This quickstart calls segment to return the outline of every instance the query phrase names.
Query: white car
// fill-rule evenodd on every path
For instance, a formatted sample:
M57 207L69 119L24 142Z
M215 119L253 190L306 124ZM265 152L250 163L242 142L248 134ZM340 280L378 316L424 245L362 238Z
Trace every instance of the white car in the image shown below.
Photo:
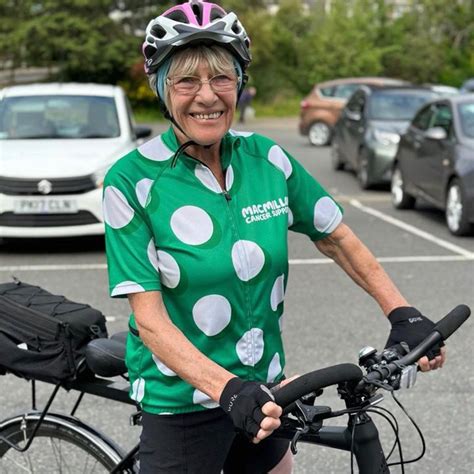
M128 102L123 90L119 87L108 85L64 83L50 83L9 87L0 90L0 238L62 237L104 234L104 226L101 206L103 178L109 167L119 158L138 145L137 140L150 136L151 130L144 127L135 127Z

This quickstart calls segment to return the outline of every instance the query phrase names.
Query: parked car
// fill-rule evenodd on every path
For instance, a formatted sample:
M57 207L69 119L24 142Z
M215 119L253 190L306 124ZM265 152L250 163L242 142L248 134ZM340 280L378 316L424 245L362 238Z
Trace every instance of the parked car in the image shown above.
M343 170L346 166L355 171L360 185L362 189L368 189L376 184L386 184L390 183L393 159L397 150L400 134L404 132L418 109L427 102L439 96L429 89L412 86L362 86L354 93L345 107L335 127L334 132L332 151L332 163L335 170Z
M433 91L437 93L441 96L446 96L455 95L461 93L460 89L457 88L452 86L449 86L441 84L424 84L424 86L429 88Z
M358 78L351 78L339 79L316 84L312 90L301 102L301 107L299 127L300 133L308 137L310 144L317 146L323 146L330 143L332 136L332 130L340 115L340 113L348 99L356 89L362 85L398 85L409 84L403 81L395 79L376 77L362 77Z
M103 234L104 230L101 205L103 178L109 167L121 156L136 146L137 140L150 135L151 129L134 127L130 106L123 90L117 86L90 84L67 84L51 83L8 87L0 91L0 238L33 237L58 237Z
M474 93L446 98L430 103L420 110L411 123L407 131L401 138L399 148L394 161L391 185L392 202L396 209L409 209L414 207L417 198L422 198L444 210L449 231L455 235L465 235L472 232L474 220Z
M474 78L469 78L462 84L461 89L460 88L461 93L473 93L474 91Z

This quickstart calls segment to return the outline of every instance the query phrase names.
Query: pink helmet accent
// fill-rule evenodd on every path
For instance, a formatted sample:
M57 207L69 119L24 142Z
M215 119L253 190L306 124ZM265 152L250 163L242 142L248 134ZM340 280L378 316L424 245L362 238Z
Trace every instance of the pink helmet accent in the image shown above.
M195 11L193 11L193 6L189 3L181 4L171 8L164 12L162 16L168 16L173 12L178 10L183 12L186 16L191 24L203 27L211 22L211 10L214 8L221 11L223 16L227 13L221 7L213 3L205 2L199 2L202 9L200 13L200 18L197 17Z
M246 32L234 12L228 13L218 5L209 2L197 0L189 0L188 2L172 7L159 16L149 22L146 31L145 40L142 47L142 51L145 58L145 73L150 74L155 73L161 64L178 49L197 43L216 43L229 50L238 61L244 71L252 59L249 51L250 41Z

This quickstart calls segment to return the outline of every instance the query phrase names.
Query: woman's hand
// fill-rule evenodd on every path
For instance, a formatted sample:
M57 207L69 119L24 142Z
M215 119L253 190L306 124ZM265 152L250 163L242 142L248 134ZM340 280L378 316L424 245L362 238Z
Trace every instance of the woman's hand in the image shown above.
M440 354L436 356L430 360L425 356L421 358L417 361L419 367L422 372L426 372L431 370L435 370L439 368L442 368L445 362L446 358L446 346L440 347Z
M420 343L431 333L435 326L431 320L421 314L416 308L408 306L403 306L392 310L388 316L388 319L392 325L389 337L385 347L391 347L403 342L407 343L409 348L412 349ZM418 363L420 370L424 372L440 368L444 365L446 357L446 347L437 345L426 354L428 355L418 359Z

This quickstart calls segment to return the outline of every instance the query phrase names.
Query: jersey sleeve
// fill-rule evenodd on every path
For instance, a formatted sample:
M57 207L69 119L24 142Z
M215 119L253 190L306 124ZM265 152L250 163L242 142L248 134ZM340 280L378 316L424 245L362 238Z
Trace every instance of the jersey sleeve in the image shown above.
M331 234L342 221L343 209L313 176L295 159L285 151L282 150L288 160L289 166L287 164L287 178L289 209L289 229L296 232L306 234L313 242L324 238Z
M110 297L124 297L129 294L146 291L161 290L158 266L157 251L152 233L148 224L146 215L137 195L137 183L133 183L133 178L112 169L107 175L104 183L103 202L103 210L105 225L105 235Z

